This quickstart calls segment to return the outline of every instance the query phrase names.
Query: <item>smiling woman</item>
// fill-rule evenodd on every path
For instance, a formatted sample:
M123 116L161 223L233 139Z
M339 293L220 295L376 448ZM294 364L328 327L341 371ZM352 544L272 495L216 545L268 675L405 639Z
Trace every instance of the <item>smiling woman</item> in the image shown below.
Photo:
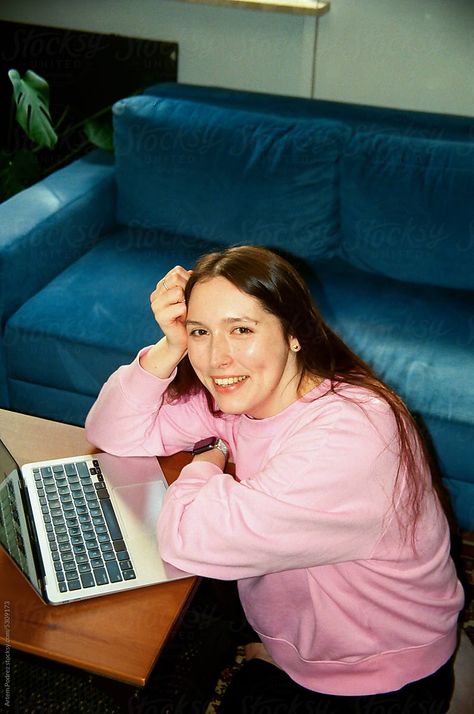
M464 598L449 552L449 529L431 473L428 455L414 422L403 402L323 321L302 278L286 260L265 248L243 246L205 255L191 271L177 265L160 280L150 297L152 311L165 336L155 345L142 349L133 363L120 368L104 386L86 421L87 438L103 449L122 455L165 455L188 449L194 456L165 496L157 530L161 557L178 567L204 577L237 581L240 601L256 641L247 648L248 660L230 685L220 709L225 714L248 711L289 711L297 701L301 710L352 713L363 711L447 711L452 685L452 657L456 644L456 622ZM225 471L228 454L235 463L235 476Z

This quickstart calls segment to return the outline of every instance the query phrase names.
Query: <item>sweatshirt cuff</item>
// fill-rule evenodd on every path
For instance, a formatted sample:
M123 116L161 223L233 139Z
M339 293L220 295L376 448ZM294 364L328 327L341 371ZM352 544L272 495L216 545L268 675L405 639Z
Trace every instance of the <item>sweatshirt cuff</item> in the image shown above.
M127 398L134 402L139 401L141 405L156 405L157 400L161 398L169 385L176 376L177 371L175 368L169 378L165 379L160 378L145 370L141 365L139 360L152 346L148 346L141 349L132 363L126 366L121 369L120 380L121 387L124 394Z
M214 475L221 475L224 473L220 467L213 463L204 461L200 461L198 462L190 462L181 470L179 478L183 477L189 479L197 478L200 480L207 479Z

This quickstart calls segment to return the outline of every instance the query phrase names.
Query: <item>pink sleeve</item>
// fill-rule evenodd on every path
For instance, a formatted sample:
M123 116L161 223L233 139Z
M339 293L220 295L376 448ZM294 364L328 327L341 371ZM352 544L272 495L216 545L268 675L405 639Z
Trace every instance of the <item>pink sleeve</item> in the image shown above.
M183 450L189 450L197 440L215 434L216 430L212 416L208 411L205 399L198 396L178 404L163 403L163 396L175 373L166 380L160 379L144 370L138 362L143 349L131 364L120 367L104 384L96 401L88 414L85 425L87 439L104 451L121 456L168 455Z
M240 482L210 466L206 474L193 463L185 467L177 481L168 489L158 523L158 538L163 558L174 565L194 574L222 579L238 579L291 569L305 568L348 560L369 558L389 519L391 496L398 458L380 437L376 429L357 407L347 407L341 415L337 409L330 414L325 425L310 423L288 441L252 477Z

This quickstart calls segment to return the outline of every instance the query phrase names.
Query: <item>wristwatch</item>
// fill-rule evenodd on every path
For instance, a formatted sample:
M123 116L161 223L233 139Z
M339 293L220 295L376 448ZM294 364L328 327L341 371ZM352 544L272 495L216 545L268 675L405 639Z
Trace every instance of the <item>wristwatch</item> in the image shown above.
M214 449L218 449L224 456L227 461L229 455L229 451L227 446L225 442L219 437L214 436L206 438L195 443L192 452L192 456Z

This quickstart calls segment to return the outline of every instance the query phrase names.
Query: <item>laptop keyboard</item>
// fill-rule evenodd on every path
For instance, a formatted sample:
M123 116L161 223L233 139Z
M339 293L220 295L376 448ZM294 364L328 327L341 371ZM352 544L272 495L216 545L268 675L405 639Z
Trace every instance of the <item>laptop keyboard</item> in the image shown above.
M136 575L128 552L97 459L89 463L82 461L33 469L34 477L40 501L60 592L72 591L135 579Z

